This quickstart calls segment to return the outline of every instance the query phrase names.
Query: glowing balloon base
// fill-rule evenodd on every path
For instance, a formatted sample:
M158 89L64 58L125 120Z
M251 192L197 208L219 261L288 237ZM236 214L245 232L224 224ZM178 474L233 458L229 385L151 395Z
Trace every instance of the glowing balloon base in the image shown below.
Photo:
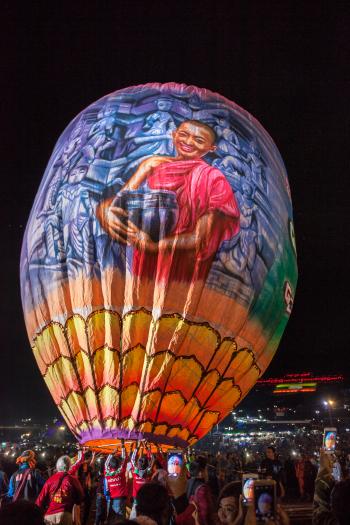
M122 445L121 440L107 440L101 439L103 440L95 440L82 444L83 449L86 447L93 451L97 453L109 454L115 452L121 452ZM139 442L141 447L145 447L146 442L147 447L151 452L155 453L159 450L165 452L175 447L171 445L156 444L143 440L142 441L138 440L125 440L124 443L127 453L131 453L136 447ZM186 448L185 446L180 448Z
M120 439L133 440L144 439L157 445L181 447L193 445L223 419L245 396L269 364L277 348L292 309L297 277L296 253L289 183L283 161L270 136L250 114L221 95L191 86L156 83L126 88L111 94L90 105L72 121L57 142L40 187L26 228L21 255L21 292L27 331L37 363L57 406L79 442L97 450L106 450Z
M88 447L90 450L98 453L109 454L116 451L121 451L122 444L120 440L113 440L104 439L100 440L94 440L83 443L81 443L83 447ZM172 445L165 445L162 443L154 443L146 441L148 447L151 451L155 453L160 448L164 452L173 448L182 448L184 449L188 446ZM136 444L141 440L125 440L124 443L127 453L131 452L136 446ZM140 444L144 443L143 439Z
M88 447L92 450L96 450L98 449L103 450L110 449L113 445L110 439L116 439L117 446L121 439L125 439L130 442L145 441L153 445L160 445L164 448L187 448L190 444L186 441L176 437L171 438L164 435L156 436L152 433L132 431L131 432L123 431L116 431L114 434L112 431L102 432L95 432L96 436L100 436L98 439L94 439L94 432L83 433L79 441L82 446Z
M57 322L48 324L35 338L33 350L44 379L68 425L81 444L91 447L103 446L102 440L120 439L145 440L155 443L183 448L193 444L202 437L234 407L257 379L260 373L251 350L239 347L233 338L224 338L207 323L190 322L177 314L167 314L156 320L146 308L130 312L121 318L118 313L105 310L96 311L85 319L79 315L70 316L64 326Z

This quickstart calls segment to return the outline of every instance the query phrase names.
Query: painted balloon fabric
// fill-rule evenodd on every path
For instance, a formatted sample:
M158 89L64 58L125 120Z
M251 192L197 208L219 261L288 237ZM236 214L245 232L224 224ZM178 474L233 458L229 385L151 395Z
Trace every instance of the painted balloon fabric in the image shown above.
M297 277L296 255L290 192L284 164L272 139L251 115L232 102L208 90L174 83L154 84L126 88L102 98L81 112L69 125L56 143L33 206L23 242L21 261L22 300L28 334L38 366L58 408L78 441L92 447L105 446L119 438L144 439L157 443L184 447L199 440L240 402L271 362L291 312Z

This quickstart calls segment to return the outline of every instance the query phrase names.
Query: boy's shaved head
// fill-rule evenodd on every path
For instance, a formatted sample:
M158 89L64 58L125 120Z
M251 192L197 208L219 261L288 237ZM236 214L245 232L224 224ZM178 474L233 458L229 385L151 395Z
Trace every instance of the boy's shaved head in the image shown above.
M212 144L216 144L215 143L217 139L217 135L213 128L211 127L207 124L198 120L194 119L190 119L182 122L179 126L179 128L182 124L189 123L196 126L201 127L207 130L212 138Z

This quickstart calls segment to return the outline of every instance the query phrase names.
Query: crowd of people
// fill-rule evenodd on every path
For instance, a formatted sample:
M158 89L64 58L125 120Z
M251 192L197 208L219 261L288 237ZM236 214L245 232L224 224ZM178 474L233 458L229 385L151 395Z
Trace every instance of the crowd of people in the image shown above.
M97 454L81 449L73 459L65 453L56 459L55 469L48 468L44 474L38 467L34 451L28 450L20 454L16 460L17 468L9 477L0 466L0 492L1 498L0 525L39 525L48 524L77 525L98 525L118 523L125 525L254 525L259 523L287 525L291 522L281 504L289 500L313 502L313 525L350 525L350 455L338 458L321 450L318 457L304 454L296 459L290 456L281 461L273 445L266 447L263 459L257 454L237 451L213 454L194 451L175 454L170 462L166 452L144 442L134 443L127 453L123 440L121 446L109 455ZM255 480L250 487L259 486L258 479L265 480L266 487L273 487L273 493L263 493L255 503L256 493L242 490L242 478L249 479L250 474Z

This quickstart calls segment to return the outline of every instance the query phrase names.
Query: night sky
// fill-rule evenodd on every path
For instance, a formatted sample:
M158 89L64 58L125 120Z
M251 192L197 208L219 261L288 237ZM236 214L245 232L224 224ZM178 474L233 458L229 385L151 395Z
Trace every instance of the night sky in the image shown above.
M143 2L115 0L111 2L30 2L25 6L11 2L2 2L1 60L2 110L1 228L2 232L1 267L1 335L0 423L28 416L44 418L56 414L53 402L36 366L25 332L19 289L19 259L23 233L37 189L56 140L73 117L93 101L115 90L131 85L154 81L160 82L175 81L209 88L233 100L257 118L273 138L286 164L292 192L298 253L299 279L294 309L276 356L265 376L296 371L349 372L349 288L348 284L349 228L349 132L349 17L348 2L229 1Z

